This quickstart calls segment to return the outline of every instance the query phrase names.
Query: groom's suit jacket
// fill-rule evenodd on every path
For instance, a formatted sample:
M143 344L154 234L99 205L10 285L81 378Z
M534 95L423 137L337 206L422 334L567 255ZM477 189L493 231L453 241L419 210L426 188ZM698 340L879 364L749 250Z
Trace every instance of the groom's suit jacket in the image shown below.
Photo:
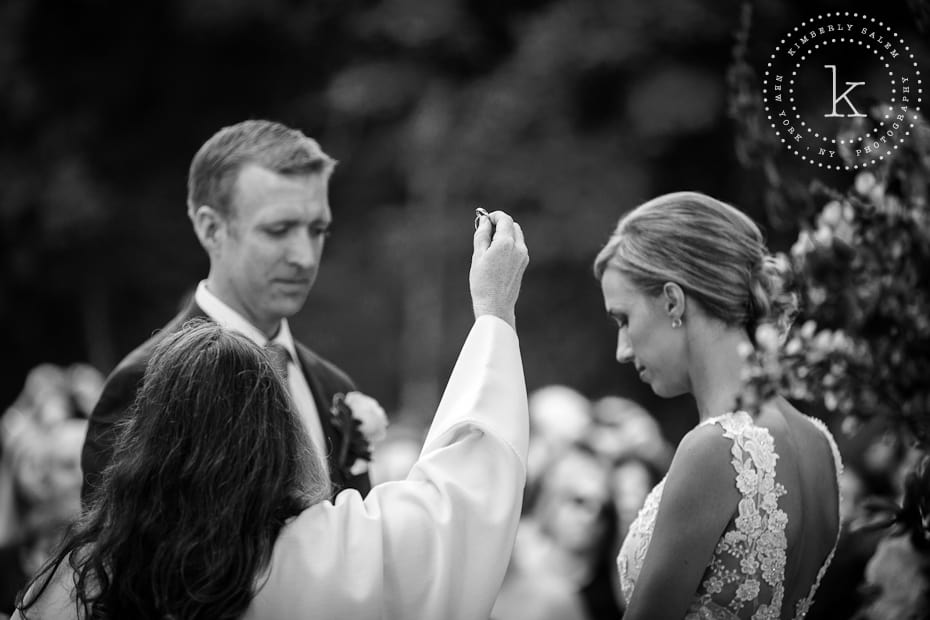
M141 384L146 366L157 344L166 336L179 330L183 324L192 319L210 317L192 300L189 305L167 325L139 347L126 356L108 377L99 400L92 413L82 453L81 463L83 472L82 501L85 505L92 489L99 483L100 475L112 457L118 421L125 419ZM352 380L340 369L295 340L300 366L312 392L328 447L328 462L335 493L344 488L356 488L364 497L371 488L368 473L354 476L343 470L336 461L338 433L333 426L329 413L333 397L337 392L347 393L356 389Z

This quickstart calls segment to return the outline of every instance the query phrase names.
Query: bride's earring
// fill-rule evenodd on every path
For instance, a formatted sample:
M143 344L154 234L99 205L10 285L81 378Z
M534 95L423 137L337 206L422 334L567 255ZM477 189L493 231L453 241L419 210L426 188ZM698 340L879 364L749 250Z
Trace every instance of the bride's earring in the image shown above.
M680 318L674 318L671 323L672 328L678 329L677 328L681 327L682 323L682 322Z

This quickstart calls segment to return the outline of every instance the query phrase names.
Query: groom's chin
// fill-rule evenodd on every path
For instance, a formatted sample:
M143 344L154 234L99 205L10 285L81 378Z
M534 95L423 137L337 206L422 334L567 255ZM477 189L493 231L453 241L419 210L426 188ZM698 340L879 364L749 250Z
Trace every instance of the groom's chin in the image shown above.
M302 308L306 299L306 295L300 296L280 297L274 300L272 311L278 318L290 318L299 312Z

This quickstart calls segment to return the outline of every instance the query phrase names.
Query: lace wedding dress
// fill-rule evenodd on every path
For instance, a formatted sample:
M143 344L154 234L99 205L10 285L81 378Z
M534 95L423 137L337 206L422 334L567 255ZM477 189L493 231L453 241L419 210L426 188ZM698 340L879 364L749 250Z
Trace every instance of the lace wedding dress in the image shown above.
M766 428L755 425L748 413L739 411L706 420L701 424L719 424L724 431L724 437L732 439L731 462L735 471L735 482L741 496L737 515L719 541L696 595L685 616L686 620L734 620L750 617L754 620L781 618L786 560L788 515L779 507L779 499L787 490L776 479L775 467L778 456L775 452L773 439ZM651 492L631 527L618 556L618 566L623 598L629 602L648 549L665 482L664 478ZM805 616L821 580L832 559L836 546L835 540L833 547L820 569L808 594L799 600L793 616L798 620ZM808 418L827 438L834 457L838 488L842 466L839 453L831 434L818 419Z

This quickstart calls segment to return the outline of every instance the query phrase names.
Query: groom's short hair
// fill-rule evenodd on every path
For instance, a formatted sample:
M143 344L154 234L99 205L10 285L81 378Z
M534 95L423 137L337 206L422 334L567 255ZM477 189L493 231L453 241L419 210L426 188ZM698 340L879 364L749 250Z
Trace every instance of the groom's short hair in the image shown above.
M324 152L316 141L297 130L275 122L264 120L248 120L221 129L205 142L193 158L189 171L187 205L191 214L202 205L210 206L225 216L231 215L233 192L240 168L248 164L254 164L279 174L298 174L329 173L337 162Z

